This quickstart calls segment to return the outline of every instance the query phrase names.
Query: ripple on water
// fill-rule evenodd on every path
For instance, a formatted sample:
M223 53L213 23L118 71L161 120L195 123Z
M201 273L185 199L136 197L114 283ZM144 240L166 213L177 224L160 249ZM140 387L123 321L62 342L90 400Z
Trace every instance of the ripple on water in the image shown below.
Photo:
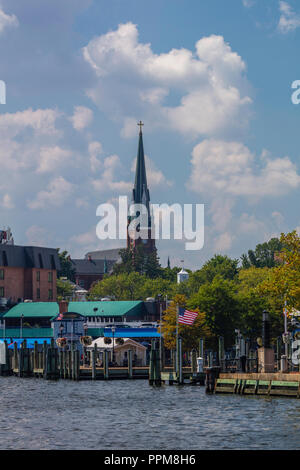
M206 395L203 387L164 387L157 389L150 387L147 381L76 382L64 381L51 382L38 379L21 379L13 377L0 377L0 449L146 449L150 450L175 449L300 449L300 401L292 399L211 395Z

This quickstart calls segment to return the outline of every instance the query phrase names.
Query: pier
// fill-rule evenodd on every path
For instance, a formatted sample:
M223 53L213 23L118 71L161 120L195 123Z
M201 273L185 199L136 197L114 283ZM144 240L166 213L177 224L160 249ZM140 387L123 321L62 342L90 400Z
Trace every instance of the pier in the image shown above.
M189 383L194 384L199 383L204 385L204 373L199 375L196 371L194 362L191 367L181 367L180 372L177 373L175 367L168 366L161 368L160 361L160 355L157 341L153 341L150 353L150 364L143 366L135 366L132 355L132 350L128 349L128 364L125 368L117 365L112 366L109 360L109 355L108 351L104 351L100 361L100 354L96 346L88 353L89 359L87 361L80 357L80 351L75 348L57 348L53 339L48 345L46 341L39 347L36 341L33 348L28 348L25 339L18 350L17 343L13 344L13 349L8 348L7 341L2 346L2 355L5 359L0 366L0 375L5 376L14 375L20 377L35 377L50 380L66 379L71 380L119 380L123 379L134 380L140 379L149 380L149 385L160 385L163 383Z

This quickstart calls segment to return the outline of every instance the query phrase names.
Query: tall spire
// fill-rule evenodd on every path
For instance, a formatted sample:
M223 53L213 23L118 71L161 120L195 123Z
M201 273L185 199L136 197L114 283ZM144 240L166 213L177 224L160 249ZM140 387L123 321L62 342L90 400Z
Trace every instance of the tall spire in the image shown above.
M148 220L139 220L137 228L139 232L143 232L143 235L147 234L147 236L141 236L136 239L130 237L129 228L133 219L139 215L136 211L131 212L131 205L129 209L128 217L127 236L127 248L133 249L142 244L147 253L156 253L155 240L152 236L152 218L150 204L150 195L147 183L145 160L143 141L142 126L144 125L141 121L136 124L139 126L139 139L137 156L135 180L134 187L132 193L132 204L141 204L147 208ZM146 215L144 211L144 215Z
M142 126L144 125L141 120L138 124L140 128L139 135L139 140L137 158L136 168L135 181L133 192L133 202L138 204L139 203L145 203L148 205L150 199L149 192L147 184L146 172L144 150L143 143Z

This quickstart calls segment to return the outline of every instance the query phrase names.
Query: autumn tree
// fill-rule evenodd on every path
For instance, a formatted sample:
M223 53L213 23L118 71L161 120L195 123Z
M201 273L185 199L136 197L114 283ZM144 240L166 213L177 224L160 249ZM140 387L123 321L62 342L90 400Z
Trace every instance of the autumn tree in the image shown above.
M199 313L193 325L188 325L178 324L178 333L183 341L183 350L190 351L199 347L199 339L202 338L210 339L211 335L209 329L207 328L205 316L203 313ZM177 305L182 308L186 307L186 297L182 295L176 295L163 315L162 330L165 346L169 349L176 349L176 336L177 314Z
M289 312L293 309L300 309L300 238L297 232L295 231L287 234L282 234L280 239L283 248L281 250L277 255L279 265L271 270L269 278L261 286L260 290L262 294L268 296L274 301L280 302L283 309L285 302Z

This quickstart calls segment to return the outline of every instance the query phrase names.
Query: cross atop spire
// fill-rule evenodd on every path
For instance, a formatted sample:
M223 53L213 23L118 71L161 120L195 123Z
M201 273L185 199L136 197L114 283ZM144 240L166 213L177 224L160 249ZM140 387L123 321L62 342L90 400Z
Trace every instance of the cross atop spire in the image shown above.
M140 120L137 124L140 128L140 134L142 134L142 126L144 126L144 123Z

